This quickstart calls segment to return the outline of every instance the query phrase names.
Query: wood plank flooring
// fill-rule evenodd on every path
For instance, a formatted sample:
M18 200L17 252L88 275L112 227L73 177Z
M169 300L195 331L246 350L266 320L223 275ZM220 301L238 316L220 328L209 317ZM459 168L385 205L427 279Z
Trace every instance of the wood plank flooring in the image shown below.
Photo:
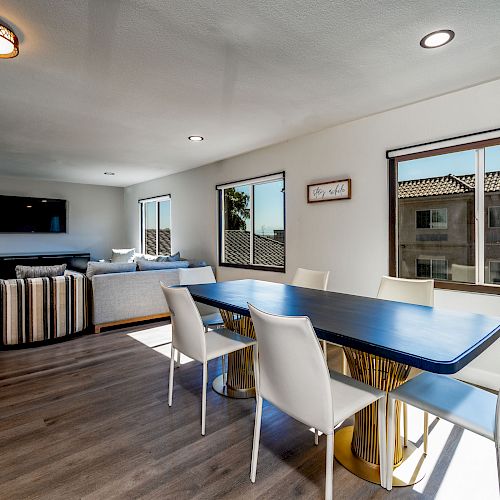
M257 479L254 485L248 480L254 416L254 400L237 400L224 398L209 390L207 405L207 436L200 436L201 365L186 361L175 373L174 405L171 409L167 405L169 354L170 328L167 322L82 337L44 347L0 352L0 499L93 499L138 498L213 499L322 498L324 483L325 439L315 448L311 431L271 406L265 405ZM336 498L363 499L396 498L449 498L443 484L450 460L456 453L463 432L451 426L425 487L397 489L390 493L354 476L336 462L335 466L334 489ZM495 494L496 477L488 467L495 450L482 469L488 487L480 496ZM220 364L211 361L209 368L210 381L220 372ZM332 363L338 363L338 356L332 351L329 356ZM431 449L435 433L431 432ZM468 483L474 478L463 478Z

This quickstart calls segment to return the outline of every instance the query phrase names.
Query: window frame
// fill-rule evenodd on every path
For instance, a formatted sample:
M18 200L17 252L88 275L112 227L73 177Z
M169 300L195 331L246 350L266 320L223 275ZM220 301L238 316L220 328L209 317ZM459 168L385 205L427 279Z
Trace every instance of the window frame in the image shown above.
M251 178L234 181L215 186L217 192L218 204L218 267L224 267L242 269L247 269L282 273L286 273L286 243L287 239L286 234L286 178L285 171L282 171ZM224 223L224 190L233 187L251 185L250 196L250 262L253 262L253 253L255 229L254 224L254 211L255 207L253 189L255 185L280 180L280 175L283 182L283 205L284 247L283 266L269 266L258 264L246 264L228 263L223 261L224 243L224 233L223 229Z
M398 185L397 174L399 162L470 150L476 150L477 157L476 164L476 179L480 178L475 184L476 194L475 198L476 218L475 231L476 263L477 272L476 283L464 283L440 280L435 280L434 288L480 293L484 293L500 295L500 285L485 283L484 268L485 259L484 252L484 240L485 218L484 200L485 148L500 145L499 128L495 130L448 139L387 151L386 156L388 161L389 221L389 276L398 277L398 204L397 193ZM432 147L438 144L470 139L471 141L444 147ZM406 154L395 155L399 151L423 148L427 149ZM474 137L489 135L494 133L497 137L473 141Z
M170 219L169 223L170 233L170 254L172 254L172 198L170 194L140 199L138 200L140 212L140 231L141 253L146 254L145 220L146 208L147 203L156 203L156 255L159 255L159 237L158 239L160 220L160 202L169 201L170 205Z

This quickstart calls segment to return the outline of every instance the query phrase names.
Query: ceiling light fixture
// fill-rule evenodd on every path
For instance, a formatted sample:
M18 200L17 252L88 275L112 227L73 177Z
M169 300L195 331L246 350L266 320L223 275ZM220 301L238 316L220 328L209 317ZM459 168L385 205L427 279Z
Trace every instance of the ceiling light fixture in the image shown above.
M115 174L114 172L110 172L108 171L103 173L105 174L103 175L114 176Z
M437 48L446 45L454 39L455 35L454 31L450 30L440 30L430 33L423 37L420 41L420 47L428 49Z
M195 142L199 142L204 140L204 137L200 136L190 136L187 138L191 141Z
M19 44L17 36L15 34L8 26L0 24L0 58L13 58L17 56L19 52Z

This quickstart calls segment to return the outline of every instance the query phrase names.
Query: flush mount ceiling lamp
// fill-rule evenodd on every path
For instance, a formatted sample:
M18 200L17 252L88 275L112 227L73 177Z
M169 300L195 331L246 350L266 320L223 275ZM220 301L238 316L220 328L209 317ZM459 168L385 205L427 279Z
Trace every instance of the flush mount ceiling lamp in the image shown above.
M17 37L13 31L9 27L5 25L0 23L0 58L13 58L17 56L19 52L19 42Z
M439 30L434 32L430 33L423 37L420 41L420 47L427 49L437 48L446 45L454 39L455 35L454 31L450 30Z
M200 142L204 140L204 137L194 135L196 136L190 136L187 138L191 141L196 142Z

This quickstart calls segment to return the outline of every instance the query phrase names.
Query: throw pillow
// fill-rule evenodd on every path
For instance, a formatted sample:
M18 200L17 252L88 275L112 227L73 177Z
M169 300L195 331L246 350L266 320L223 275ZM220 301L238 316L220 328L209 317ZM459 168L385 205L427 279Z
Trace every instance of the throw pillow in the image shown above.
M140 260L155 261L157 260L157 257L158 256L145 253L135 253L134 256L134 261L137 262Z
M110 262L96 262L90 261L87 266L87 270L86 274L89 279L96 275L115 273L136 272L136 264L133 262L129 263L125 262L124 263Z
M159 255L156 260L159 262L174 262L183 260L182 258L181 260L180 252L176 252L178 253L169 256L165 255Z
M17 265L15 269L16 277L18 279L33 278L46 277L50 277L63 276L66 270L67 264L59 264L61 265L43 266L29 266Z
M139 261L138 266L140 271L161 270L171 269L186 268L190 265L188 261L162 262L145 261Z
M111 262L116 263L128 263L133 262L134 258L135 251L135 247L131 249L112 249L112 255Z

